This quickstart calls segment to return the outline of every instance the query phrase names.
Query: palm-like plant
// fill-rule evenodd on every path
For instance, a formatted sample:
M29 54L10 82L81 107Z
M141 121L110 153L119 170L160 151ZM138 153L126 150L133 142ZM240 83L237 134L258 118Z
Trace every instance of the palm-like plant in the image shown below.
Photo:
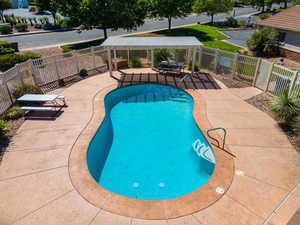
M296 117L300 115L300 100L289 96L289 94L288 90L284 90L269 106L270 111L274 113L278 120L286 124L288 124L293 121Z

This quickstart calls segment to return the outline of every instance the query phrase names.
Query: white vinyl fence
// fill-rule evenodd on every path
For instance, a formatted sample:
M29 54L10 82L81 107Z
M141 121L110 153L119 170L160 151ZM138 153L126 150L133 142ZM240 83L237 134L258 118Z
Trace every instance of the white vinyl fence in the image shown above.
M90 48L63 54L42 58L27 61L21 64L18 64L14 67L0 75L0 114L6 111L16 100L13 95L13 92L15 88L24 83L28 83L36 85L43 88L45 90L56 88L64 84L69 79L71 79L78 75L81 69L92 70L96 69L102 71L107 70L106 62L107 52L101 47L94 47Z
M62 54L28 61L17 65L4 73L0 74L0 114L6 111L15 101L12 94L15 88L23 83L29 83L34 84L46 90L59 87L70 79L72 79L78 75L81 69L107 71L107 52L100 46ZM262 90L270 93L274 95L278 95L284 90L288 89L291 96L300 97L300 74L296 71L280 66L259 58L242 55L235 53L199 46L196 56L196 66L201 69L205 69L222 76L248 83ZM116 51L116 57L125 58L130 62L132 59L137 57L141 59L143 65L148 66L151 64L151 51L144 50ZM175 53L175 60L189 63L191 59L191 55L188 51L180 50Z

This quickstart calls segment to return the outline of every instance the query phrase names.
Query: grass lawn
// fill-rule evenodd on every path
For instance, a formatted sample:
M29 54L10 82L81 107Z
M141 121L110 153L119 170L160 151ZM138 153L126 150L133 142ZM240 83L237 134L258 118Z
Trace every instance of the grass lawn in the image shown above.
M65 52L69 52L74 50L78 50L88 48L94 46L98 46L102 44L104 40L102 37L101 39L97 39L92 41L77 43L68 45L65 45L61 46L61 47L64 53Z
M228 39L228 37L219 31L224 30L224 28L220 28L212 26L204 25L193 25L191 26L187 26L179 28L172 29L171 31L165 30L149 33L139 34L133 36L194 36L198 38L198 40L202 42L204 46L223 50L232 52L236 52L243 48L240 47L223 41L222 40Z
M212 26L204 25L193 25L191 26L187 26L179 28L173 29L171 31L165 30L159 31L157 32L134 35L132 36L195 36L207 47L219 49L232 52L236 52L243 48L223 41L229 38L219 31L226 29L227 28L221 28ZM74 50L78 50L86 48L93 46L97 46L101 45L104 40L103 38L96 40L85 42L68 45L61 46L64 52L68 52Z

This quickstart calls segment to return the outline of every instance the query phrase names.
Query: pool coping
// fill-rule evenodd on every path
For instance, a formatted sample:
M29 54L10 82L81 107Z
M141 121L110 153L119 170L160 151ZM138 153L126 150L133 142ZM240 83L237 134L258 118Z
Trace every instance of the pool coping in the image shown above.
M108 93L117 88L117 85L111 85L100 90L95 96L93 100L93 108L92 117L77 139L72 148L69 158L69 175L72 183L76 191L86 200L98 208L120 215L142 219L151 219L156 220L176 218L194 213L207 208L221 198L229 188L233 180L234 172L234 160L231 155L213 145L210 145L213 147L217 162L214 173L208 182L197 190L189 194L177 198L165 200L145 200L127 197L109 191L97 183L90 174L87 165L87 152L90 142L94 136L103 120L105 115L104 98ZM191 90L184 90L192 96L194 100L194 110L193 114L197 124L207 138L205 131L212 127L207 118L205 100L202 95ZM224 193L220 194L215 191L218 187L224 189ZM224 148L229 151L227 146ZM216 138L220 139L217 134Z

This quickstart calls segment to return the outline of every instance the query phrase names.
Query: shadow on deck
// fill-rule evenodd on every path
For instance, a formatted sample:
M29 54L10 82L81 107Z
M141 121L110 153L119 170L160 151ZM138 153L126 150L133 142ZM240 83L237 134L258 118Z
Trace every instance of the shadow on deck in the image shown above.
M130 85L145 83L155 83L169 85L174 86L178 88L185 89L194 89L192 90L201 89L221 89L220 87L211 76L210 74L202 72L196 72L192 77L191 75L182 80L182 79L187 73L179 75L175 74L164 73L164 74L154 72L142 73L127 73L119 70L120 74L120 78L118 78L118 87L122 87Z

